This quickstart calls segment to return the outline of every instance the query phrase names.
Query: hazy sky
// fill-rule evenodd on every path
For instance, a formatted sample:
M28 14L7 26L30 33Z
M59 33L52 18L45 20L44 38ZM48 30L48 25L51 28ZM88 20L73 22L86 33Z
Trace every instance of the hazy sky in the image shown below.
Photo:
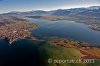
M96 6L100 6L100 0L0 0L0 13L12 11L23 11L38 10L48 10L63 9L72 8L81 7Z

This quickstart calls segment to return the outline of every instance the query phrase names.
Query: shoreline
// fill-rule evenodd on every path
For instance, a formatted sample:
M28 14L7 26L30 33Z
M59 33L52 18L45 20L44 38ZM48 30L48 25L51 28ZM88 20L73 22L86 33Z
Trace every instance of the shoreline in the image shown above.
M100 59L100 52L99 54L100 50L100 46L90 46L92 45L85 42L76 41L67 39L61 39L57 38L59 39L50 39L49 42L51 44L63 47L68 48L75 48L81 52L84 56L84 57L81 58L83 59Z
M4 25L0 26L0 32L1 36L0 34L0 40L2 38L6 38L9 43L10 44L11 44L18 39L22 39L31 35L30 29L31 30L36 28L39 26L36 24L28 24L24 22L20 21L19 21L12 23L8 24L4 23L7 25ZM3 31L2 32L2 30L3 30Z
M89 28L96 31L100 31L100 29L97 25L97 24L94 23L90 24L92 23L89 24L87 20L83 20L77 19L73 17L63 16L42 16L39 18L35 18L34 17L37 17L35 16L32 17L34 18L31 17L33 20L33 18L35 19L41 19L51 21L55 21L64 20L75 21L77 23L82 23L88 26L88 28ZM29 17L29 18L30 18L30 17Z

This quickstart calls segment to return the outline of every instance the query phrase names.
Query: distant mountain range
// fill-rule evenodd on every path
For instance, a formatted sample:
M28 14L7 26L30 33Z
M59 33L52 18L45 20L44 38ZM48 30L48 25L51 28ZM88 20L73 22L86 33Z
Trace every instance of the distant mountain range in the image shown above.
M95 30L99 30L100 32L100 6L90 6L92 7L82 8L77 8L65 9L61 9L49 11L45 11L39 10L34 11L20 12L15 11L7 13L0 14L0 22L10 19L9 20L15 21L13 20L21 20L25 18L39 18L49 20L64 20L62 19L66 20L64 19L69 20L70 20L78 22L88 24L86 25L90 25L90 29L91 28Z
M45 11L39 10L35 11L21 12L12 12L1 14L4 15L8 15L12 16L19 15L28 16L37 15L41 16L39 15L48 15L61 16L69 16L82 15L96 16L100 16L100 6L90 6L92 7L82 8L77 8L65 9L61 9L49 11Z

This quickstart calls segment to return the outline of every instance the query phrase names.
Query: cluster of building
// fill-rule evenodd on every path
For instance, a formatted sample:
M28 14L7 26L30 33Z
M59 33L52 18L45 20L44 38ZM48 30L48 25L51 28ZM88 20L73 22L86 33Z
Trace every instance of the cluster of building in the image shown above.
M18 39L22 39L31 35L31 31L30 33L29 30L37 27L37 25L33 24L28 24L24 22L16 22L12 23L6 24L0 26L0 38L7 38L7 40L8 40L10 44L14 41Z
M100 31L100 25L96 24L93 24L89 25L89 29L90 28L94 30Z

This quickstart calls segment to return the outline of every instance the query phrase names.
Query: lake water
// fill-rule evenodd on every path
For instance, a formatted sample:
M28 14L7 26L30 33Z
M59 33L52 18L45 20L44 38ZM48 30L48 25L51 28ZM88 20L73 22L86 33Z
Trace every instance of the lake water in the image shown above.
M68 38L80 41L83 41L88 42L92 44L98 44L99 46L100 42L100 31L96 31L89 28L87 27L89 26L82 23L78 23L73 21L62 20L56 21L50 21L38 19L31 19L29 23L35 23L39 25L40 27L32 31L33 36L37 36L42 38L43 37L55 37Z
M0 41L0 66L41 66L42 62L40 59L40 55L39 57L38 52L39 52L38 49L40 47L40 43L42 45L45 43L41 42L41 43L30 40L25 39L19 40L15 42L10 45L4 40L2 38ZM42 66L44 66L43 64Z
M47 53L48 56L48 51L47 52L44 50L44 47L49 47L50 46L45 44L45 42L34 42L32 40L28 40L28 39L22 39L22 40L19 40L13 43L9 46L8 42L5 40L2 39L0 40L0 66L20 66L20 65L23 66L24 65L24 66L46 66L46 65L43 65L44 62L43 62L43 59L42 58L48 57L47 56L44 56L44 57L41 54L44 54L44 51L45 51L45 53ZM41 26L34 30L32 30L32 34L33 34L33 36L37 36L42 38L42 37L52 37L52 36L61 37L61 38L70 38L70 39L79 40L79 41L86 41L86 42L89 42L93 44L98 44L99 45L100 44L100 32L99 31L94 31L95 30L89 29L87 25L81 23L77 23L72 21L67 21L67 20L60 20L60 21L46 21L47 20L31 19L29 23L36 23L36 24L39 24ZM41 50L40 48L41 48L41 45L43 45L43 49ZM48 50L51 50L52 48ZM41 52L41 54L38 53ZM43 52L42 50L44 50ZM56 53L55 53L56 54ZM42 56L42 57L41 56ZM42 60L41 59L42 59ZM45 60L45 59L44 59ZM41 65L42 64L42 65Z

